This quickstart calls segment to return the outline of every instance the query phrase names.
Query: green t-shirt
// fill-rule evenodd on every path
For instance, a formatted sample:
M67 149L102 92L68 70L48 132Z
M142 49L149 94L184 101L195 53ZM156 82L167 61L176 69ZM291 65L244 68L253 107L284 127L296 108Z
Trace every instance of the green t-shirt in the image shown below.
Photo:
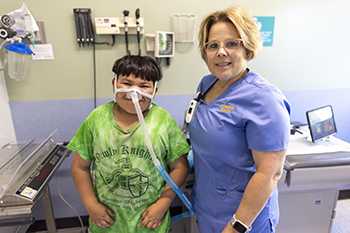
M164 216L161 226L154 229L149 229L140 226L142 213L159 198L165 186L165 182L153 163L150 153L147 146L141 126L139 123L134 126L129 130L123 130L116 122L113 113L114 101L97 107L86 119L77 132L67 147L73 151L79 153L82 158L88 161L94 161L95 180L94 187L95 194L100 202L110 208L116 215L112 218L116 221L111 227L101 228L94 225L90 222L89 230L93 233L116 232L130 233L145 232L159 232L164 233L169 231L170 227L170 214L168 210ZM182 134L180 129L175 121L167 111L155 104L154 103L145 118L145 121L155 154L164 168L167 169L167 164L173 162L182 155L189 152L190 148Z

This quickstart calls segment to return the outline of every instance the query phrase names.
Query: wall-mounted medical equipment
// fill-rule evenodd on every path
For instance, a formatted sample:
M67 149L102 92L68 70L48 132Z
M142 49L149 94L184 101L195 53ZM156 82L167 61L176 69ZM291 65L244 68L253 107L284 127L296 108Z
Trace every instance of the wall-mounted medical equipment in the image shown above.
M10 28L16 23L11 15L2 15L0 19L1 25L3 25L4 26L0 27L0 38L4 39L9 38L11 38L15 36L17 32Z
M196 26L197 16L193 14L175 14L173 15L172 16L172 24L173 30L176 36L175 41L176 42L194 42L196 33L195 32Z
M122 11L122 12L124 16L124 29L125 39L126 49L127 55L130 55L130 52L128 46L128 23L127 19L129 15L129 11L127 10L126 10Z
M85 8L75 8L77 9L73 9L75 20L77 37L77 41L79 45L79 46L87 44L88 45L94 43L94 36L91 18L91 9Z
M26 76L28 65L28 61L29 57L33 54L33 51L25 44L27 43L22 43L22 39L20 38L7 38L0 46L0 51L3 46L6 50L6 53L4 63L0 62L0 71L4 71L3 70L7 62L8 69L8 73L11 78L17 80L17 81L22 80Z
M173 57L175 53L175 36L174 32L169 32L157 31L155 35L155 57Z
M125 34L125 30L124 17L95 17L95 26L96 34L99 35L121 35ZM128 34L131 34L136 35L137 33L137 25L136 23L137 21L135 17L127 17ZM144 34L144 19L140 16L139 21L140 34Z
M26 75L28 65L28 61L29 55L34 55L32 50L25 44L27 43L22 43L22 40L29 38L30 42L34 45L34 41L40 41L40 36L38 24L37 24L29 10L23 2L22 7L16 10L1 16L0 21L2 26L0 28L0 38L4 39L3 43L0 46L0 51L3 46L6 50L6 54L5 56L4 65L0 60L0 70L2 72L7 62L8 68L8 73L11 78L17 80L22 80Z
M61 165L65 158L70 155L71 151L65 147L57 144L52 141L52 133L47 139L41 140L27 140L12 142L4 146L0 150L0 155L1 159L0 164L0 232L11 232L7 229L13 227L15 232L26 232L26 228L33 223L34 219L32 215L32 211L35 207L38 201L41 199L45 210L45 216L49 221L54 219L52 211L50 216L46 216L52 209L48 187L48 183L56 170ZM50 231L50 226L47 226L50 232L57 232L55 231Z
M154 55L156 58L158 63L160 64L162 59L162 58L166 58L167 64L168 65L170 65L170 58L175 56L175 36L174 32L170 32L158 31L154 34L146 34L146 50L149 51L154 51Z
M33 45L35 40L36 41L40 40L39 28L34 18L24 3L23 2L21 8L3 15L1 16L0 20L1 24L0 31L0 38L5 39L9 38L18 37L23 38L28 37Z
M138 7L135 12L136 24L137 30L137 34L138 50L138 55L141 56L140 40L140 10Z
M173 57L175 54L175 36L174 32L170 32L158 31L154 34L146 34L146 50L149 51L154 51L154 55L156 58L159 57Z

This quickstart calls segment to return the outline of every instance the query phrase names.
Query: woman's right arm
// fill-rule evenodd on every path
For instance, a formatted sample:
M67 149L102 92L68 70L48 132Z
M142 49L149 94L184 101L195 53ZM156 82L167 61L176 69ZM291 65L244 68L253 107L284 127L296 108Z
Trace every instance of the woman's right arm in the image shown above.
M91 162L85 160L76 152L74 152L71 167L71 172L74 182L79 194L85 208L89 215L91 219L93 224L100 227L108 227L112 225L115 221L109 216L114 216L114 213L107 207L98 202L98 200L93 189L93 187L90 170Z

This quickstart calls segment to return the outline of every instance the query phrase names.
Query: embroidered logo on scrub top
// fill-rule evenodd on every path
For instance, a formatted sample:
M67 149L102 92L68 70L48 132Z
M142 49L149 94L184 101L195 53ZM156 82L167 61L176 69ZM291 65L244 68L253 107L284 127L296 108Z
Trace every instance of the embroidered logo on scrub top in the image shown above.
M234 106L227 105L223 104L221 104L220 107L220 111L224 112L231 113L234 108Z

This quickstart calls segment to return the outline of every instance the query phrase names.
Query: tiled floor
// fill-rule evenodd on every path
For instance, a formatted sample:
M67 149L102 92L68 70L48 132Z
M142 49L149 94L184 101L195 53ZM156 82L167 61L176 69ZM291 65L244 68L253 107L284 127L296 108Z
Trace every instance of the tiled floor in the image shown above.
M342 200L338 200L336 210L336 214L335 218L333 222L332 229L331 233L350 233L350 199L346 199Z

